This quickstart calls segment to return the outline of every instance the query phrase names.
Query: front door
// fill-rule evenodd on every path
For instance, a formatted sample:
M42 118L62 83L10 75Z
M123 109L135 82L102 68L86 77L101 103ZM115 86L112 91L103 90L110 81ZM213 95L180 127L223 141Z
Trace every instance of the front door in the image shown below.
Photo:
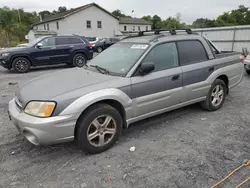
M134 113L136 117L143 115L160 112L165 110L170 107L182 103L182 70L179 64L178 59L178 55L175 43L165 43L156 46L150 51L144 59L143 62L153 62L155 65L155 70L147 75L138 75L131 78L132 86L132 92L133 104L136 109Z
M46 38L41 41L40 42L41 46L38 48L39 47L34 47L33 51L30 53L32 58L35 61L33 62L35 66L44 65L48 65L52 64L52 60L51 62L52 56L54 56L56 52L55 39L54 37L49 37L47 38Z

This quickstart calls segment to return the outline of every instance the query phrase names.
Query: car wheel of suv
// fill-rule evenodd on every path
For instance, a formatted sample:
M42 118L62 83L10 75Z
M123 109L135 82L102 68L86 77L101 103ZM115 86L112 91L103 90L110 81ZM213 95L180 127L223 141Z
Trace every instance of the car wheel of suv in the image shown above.
M103 51L102 47L97 47L97 52L100 53Z
M78 121L76 127L76 141L79 147L85 152L93 154L102 152L107 150L113 146L117 141L122 131L123 123L120 113L116 109L109 105L105 104L96 104L89 108L82 116Z
M250 76L250 70L246 70L247 74L249 74Z
M27 58L21 57L19 58L17 58L13 61L12 66L15 71L15 72L20 73L25 73L29 71L30 69L31 64L30 62Z
M212 85L205 101L202 102L201 105L205 110L211 111L215 111L219 109L220 109L223 104L224 103L227 92L227 90L225 82L219 79L217 79Z
M79 54L81 53L74 55L73 60L73 65L76 67L83 67L87 62L87 60L84 54Z

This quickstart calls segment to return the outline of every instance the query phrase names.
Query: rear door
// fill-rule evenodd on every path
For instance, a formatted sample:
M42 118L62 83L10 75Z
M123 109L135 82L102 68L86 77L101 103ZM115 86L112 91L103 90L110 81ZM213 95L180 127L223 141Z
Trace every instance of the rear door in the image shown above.
M178 60L178 55L176 45L173 41L172 43L166 43L160 44L154 47L146 56L142 62L155 62L155 70L148 74L143 76L138 74L131 78L132 86L132 96L134 104L136 108L135 116L139 116L159 112L168 108L174 105L181 103L182 91L182 71L179 65Z
M214 61L212 60L213 56L209 61L209 57L205 48L204 47L203 43L199 40L186 40L184 41L178 41L177 44L179 56L180 66L181 64L183 75L183 84L184 94L183 98L185 102L202 99L206 96L210 88L210 84L206 81L208 77L212 74L215 69L214 65Z
M70 61L70 57L72 48L74 48L74 45L71 44L70 37L56 37L56 55L54 57L53 62L58 64L59 63L66 63Z

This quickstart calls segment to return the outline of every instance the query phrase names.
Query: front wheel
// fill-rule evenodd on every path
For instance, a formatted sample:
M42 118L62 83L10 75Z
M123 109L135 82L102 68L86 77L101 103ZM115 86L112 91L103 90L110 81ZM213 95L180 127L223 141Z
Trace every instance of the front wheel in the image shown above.
M215 111L219 109L220 109L223 104L224 103L227 91L227 88L225 82L219 79L217 79L212 85L209 92L208 92L206 100L201 103L201 106L206 110L211 111Z
M79 147L84 151L88 153L94 154L102 152L107 150L113 146L117 141L122 131L123 123L120 113L116 109L109 105L105 104L96 104L89 108L84 114L78 121L76 127L76 141Z
M79 54L81 53L74 55L73 60L73 66L78 67L83 67L87 62L87 60L84 54Z
M15 72L20 73L25 73L29 71L30 69L31 64L29 60L27 58L22 57L14 59L13 64L12 62L12 66L15 71Z

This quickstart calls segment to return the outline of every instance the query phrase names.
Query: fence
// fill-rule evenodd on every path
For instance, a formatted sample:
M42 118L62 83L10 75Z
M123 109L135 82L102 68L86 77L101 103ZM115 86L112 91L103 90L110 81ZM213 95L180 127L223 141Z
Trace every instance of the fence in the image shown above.
M199 33L200 35L205 37L209 39L220 49L226 51L237 51L241 52L243 47L248 49L249 51L250 49L250 25L247 25L243 26L239 26L225 27L209 28L195 29L191 29L194 31Z

